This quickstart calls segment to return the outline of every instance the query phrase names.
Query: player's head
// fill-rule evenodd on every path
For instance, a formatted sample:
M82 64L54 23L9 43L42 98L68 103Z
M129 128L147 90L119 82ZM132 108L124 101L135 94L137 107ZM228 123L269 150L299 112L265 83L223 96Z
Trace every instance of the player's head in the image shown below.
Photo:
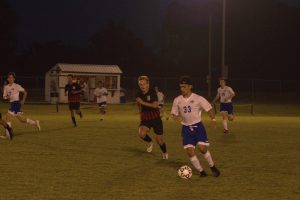
M73 79L74 76L72 74L68 74L67 78L69 83L72 83Z
M103 82L102 81L98 81L98 87L101 88L103 87Z
M149 80L148 76L139 76L138 79L138 83L140 90L144 93L148 92L149 88Z
M192 89L193 87L191 78L188 76L184 76L180 78L180 80L179 84L182 95L185 96L190 95L188 94L192 93Z
M7 76L7 80L9 84L11 84L15 82L16 76L14 72L9 72Z
M226 79L224 78L219 78L219 83L221 87L227 86L226 85Z

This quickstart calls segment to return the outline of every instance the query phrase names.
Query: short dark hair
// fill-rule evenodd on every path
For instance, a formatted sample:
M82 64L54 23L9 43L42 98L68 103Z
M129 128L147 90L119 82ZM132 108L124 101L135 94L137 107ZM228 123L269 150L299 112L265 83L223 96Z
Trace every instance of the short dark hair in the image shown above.
M13 72L9 72L7 76L7 77L12 76L15 78L16 78L16 74Z
M179 84L183 84L194 85L192 83L192 79L188 76L183 76L181 77L179 82L181 83Z

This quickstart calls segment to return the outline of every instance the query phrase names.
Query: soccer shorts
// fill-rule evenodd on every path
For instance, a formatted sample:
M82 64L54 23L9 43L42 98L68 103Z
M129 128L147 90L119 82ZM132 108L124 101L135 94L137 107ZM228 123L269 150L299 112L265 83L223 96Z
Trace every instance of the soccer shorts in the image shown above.
M156 118L151 120L145 121L147 120L141 121L139 126L145 126L149 128L149 129L153 128L154 133L158 135L163 135L163 124L161 118L159 117L160 118Z
M233 114L233 107L232 103L221 103L220 106L220 112L227 112L229 114Z
M107 106L107 103L105 102L100 102L102 103L98 103L99 108L103 108Z
M69 109L72 110L79 110L80 108L80 102L69 102Z
M202 145L209 146L209 143L207 137L205 128L201 121L198 123L193 125L187 126L182 125L182 141L184 149L191 148L189 147L195 148L196 145Z
M9 114L10 112L10 114L15 116L16 115L22 114L21 107L21 103L19 101L15 101L10 103L10 107L8 111Z

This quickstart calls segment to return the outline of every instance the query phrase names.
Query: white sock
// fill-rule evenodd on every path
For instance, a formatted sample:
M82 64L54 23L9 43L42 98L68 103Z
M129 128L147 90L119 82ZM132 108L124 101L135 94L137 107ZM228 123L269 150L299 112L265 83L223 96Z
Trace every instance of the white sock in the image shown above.
M192 156L194 157L190 157L190 160L193 165L195 168L196 169L200 172L204 170L203 169L197 157L198 156Z
M27 118L26 122L31 125L36 125L36 121L32 120L28 118Z
M213 163L212 157L209 151L207 150L208 151L204 154L203 155L206 160L211 168L212 167L214 166L214 161Z
M227 121L228 120L224 120L222 121L224 129L227 130L228 130Z

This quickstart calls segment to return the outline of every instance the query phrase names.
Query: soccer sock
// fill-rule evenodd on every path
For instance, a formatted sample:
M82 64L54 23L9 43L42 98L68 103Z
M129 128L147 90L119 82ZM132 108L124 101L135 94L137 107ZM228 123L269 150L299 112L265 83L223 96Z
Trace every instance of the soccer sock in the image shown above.
M146 136L143 138L142 139L147 142L149 143L152 142L151 136L150 138L147 133Z
M165 143L164 142L161 146L159 143L160 148L163 153L166 153L167 152L167 148Z
M76 122L75 117L72 117L72 121L75 126L76 126Z
M193 165L195 168L196 169L200 172L204 170L203 169L197 157L198 156L192 156L194 157L190 157L190 160Z
M36 125L36 121L32 120L28 118L26 119L26 123L32 125Z
M212 167L214 166L214 161L213 163L212 157L209 151L207 150L208 151L204 154L203 155L206 160L211 168Z
M222 121L224 129L227 130L228 130L227 121L228 120L224 120Z

